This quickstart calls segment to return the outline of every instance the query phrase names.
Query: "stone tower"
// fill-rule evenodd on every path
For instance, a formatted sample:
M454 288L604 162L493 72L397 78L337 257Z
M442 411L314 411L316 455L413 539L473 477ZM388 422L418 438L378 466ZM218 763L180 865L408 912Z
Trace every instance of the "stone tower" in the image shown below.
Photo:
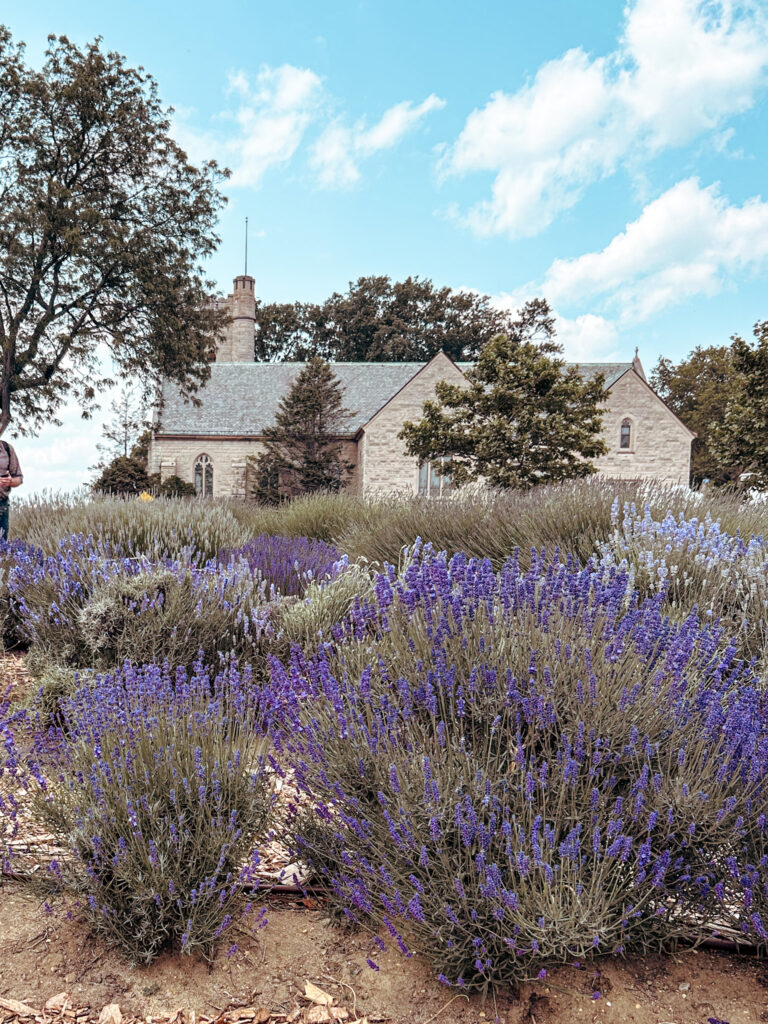
M224 301L232 320L219 342L216 352L216 362L254 362L255 315L256 307L254 278L247 275L240 275L234 279L234 290Z

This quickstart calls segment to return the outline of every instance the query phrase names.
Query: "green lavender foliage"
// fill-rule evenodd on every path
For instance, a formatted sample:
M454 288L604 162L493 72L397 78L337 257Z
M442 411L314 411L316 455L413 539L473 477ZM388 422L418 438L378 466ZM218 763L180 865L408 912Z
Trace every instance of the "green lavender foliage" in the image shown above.
M48 555L58 550L61 538L76 534L110 541L110 545L128 555L145 555L152 558L177 557L184 551L195 550L199 559L213 558L220 549L237 547L253 536L246 527L240 524L224 504L156 496L151 502L135 498L101 497L72 494L60 496L34 498L16 505L13 512L13 535L39 547Z
M348 617L355 603L368 600L372 594L372 581L370 573L362 566L351 565L333 581L310 584L302 598L281 601L272 608L268 644L269 654L286 658L295 644L306 652L316 650L319 644L331 639L333 627Z
M103 670L120 665L127 659L137 664L167 662L172 666L190 667L200 656L207 665L216 665L221 657L231 654L248 659L260 649L261 629L252 616L266 601L263 588L247 572L237 575L232 586L221 585L228 570L200 573L181 567L168 568L150 568L136 576L118 576L97 587L77 615L76 634L80 643L78 658L80 665Z

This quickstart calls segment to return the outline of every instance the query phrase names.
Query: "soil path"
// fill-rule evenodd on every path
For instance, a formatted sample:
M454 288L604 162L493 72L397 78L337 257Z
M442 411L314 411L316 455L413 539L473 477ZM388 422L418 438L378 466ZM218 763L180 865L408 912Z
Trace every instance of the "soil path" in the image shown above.
M0 889L0 997L39 1007L55 995L66 991L74 1007L89 1007L94 1021L105 1004L118 1003L125 1017L167 1019L181 1009L231 1022L237 1021L237 1006L271 1012L274 1022L293 1018L299 1021L332 1019L302 998L308 980L335 997L335 1006L348 1013L347 1022L367 1016L369 1023L386 1020L396 1024L479 1024L497 1019L506 1024L570 1024L574 1022L618 1022L630 1024L756 1024L768 1021L768 962L709 951L684 951L673 957L602 961L584 968L559 968L544 982L525 987L516 1000L508 991L484 1002L478 996L466 1000L433 980L425 964L392 951L380 955L367 935L342 931L330 924L323 911L292 905L270 905L267 926L253 934L245 930L235 936L239 949L228 959L224 946L212 965L193 958L167 954L148 967L131 967L121 955L91 938L83 922L58 910L48 915L24 893L22 885L6 881ZM367 966L368 956L377 960L378 972Z

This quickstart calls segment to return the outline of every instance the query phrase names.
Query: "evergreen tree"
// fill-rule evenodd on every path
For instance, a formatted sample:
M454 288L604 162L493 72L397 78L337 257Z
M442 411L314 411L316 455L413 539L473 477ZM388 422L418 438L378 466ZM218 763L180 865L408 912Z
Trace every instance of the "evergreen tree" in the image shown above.
M328 362L315 355L301 369L288 393L280 401L273 426L265 429L264 452L250 460L256 480L250 493L258 500L274 503L284 498L317 491L340 491L344 486L354 466L344 458L342 436L352 413L343 406L343 388Z
M499 334L484 347L474 367L466 373L466 386L440 381L436 386L437 401L425 402L423 419L418 424L406 423L399 436L405 440L407 451L424 462L449 458L451 478L458 485L480 479L499 487L527 487L591 474L596 469L590 460L607 451L601 436L602 406L606 398L602 374L586 381L559 357L551 314L546 303L539 299L523 308L514 337Z

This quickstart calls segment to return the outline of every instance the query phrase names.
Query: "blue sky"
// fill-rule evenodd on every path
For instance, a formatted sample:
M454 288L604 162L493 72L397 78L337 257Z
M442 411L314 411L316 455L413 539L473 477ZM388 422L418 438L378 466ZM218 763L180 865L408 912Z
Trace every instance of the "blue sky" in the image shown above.
M174 133L194 159L215 158L233 171L220 228L222 244L208 271L225 292L242 268L244 217L250 222L249 268L265 301L320 300L363 274L420 275L449 286L477 289L512 307L539 293L556 309L566 355L579 360L630 359L636 345L648 371L662 354L679 360L697 345L723 344L768 315L768 4L686 0L490 2L295 2L119 4L15 0L4 6L2 19L27 46L30 63L41 63L47 33L64 33L81 44L101 34L105 44L155 76L163 102L175 108ZM28 493L80 484L96 457L99 423L83 424L71 408L60 426L19 442Z

